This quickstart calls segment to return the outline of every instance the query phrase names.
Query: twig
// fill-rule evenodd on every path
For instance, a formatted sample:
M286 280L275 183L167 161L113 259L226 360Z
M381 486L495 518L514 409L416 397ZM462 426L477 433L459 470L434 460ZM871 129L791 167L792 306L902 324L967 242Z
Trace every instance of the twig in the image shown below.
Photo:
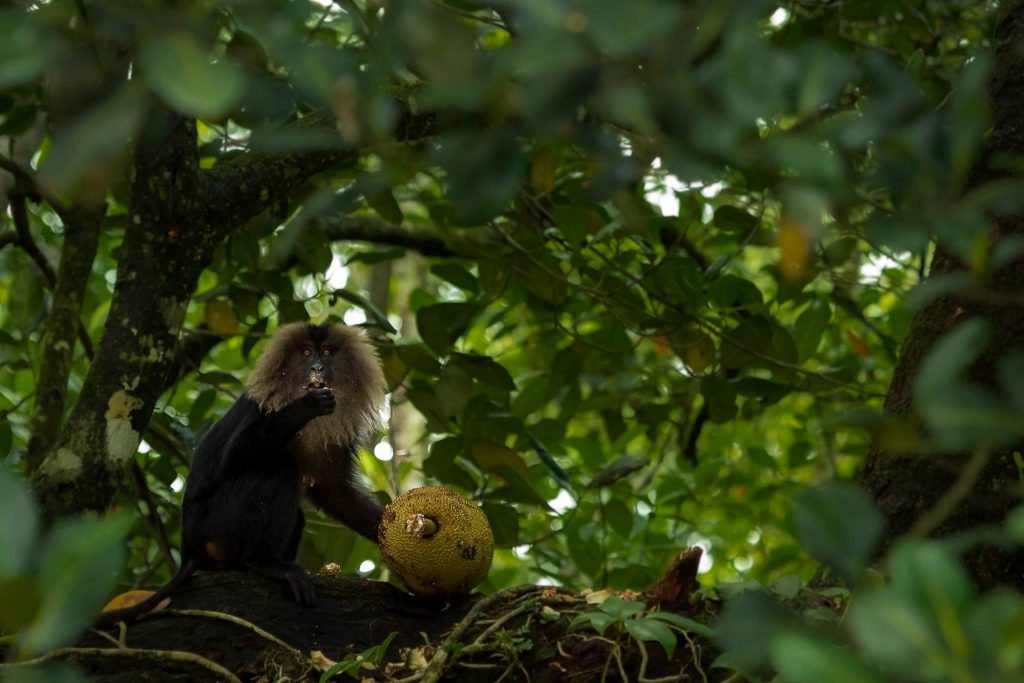
M11 407L4 410L0 410L0 420L5 420L9 414L16 411L34 396L35 392L33 391L21 397L19 401L11 406Z
M25 196L19 192L10 196L10 207L17 235L19 245L22 249L36 264L51 289L56 281L56 273L52 266L33 239L30 231Z
M44 200L51 205L58 214L62 214L66 209L63 203L38 183L34 175L23 167L17 162L7 157L0 155L0 168L10 173L16 180L20 182L27 191L33 195Z
M481 613L491 606L511 597L517 598L542 589L542 587L531 585L523 585L492 594L478 601L438 647L433 657L428 664L422 671L397 681L394 683L414 683L418 681L424 683L438 683L445 670L445 666L451 654L451 646L460 639L463 635L477 619Z
M704 683L708 683L707 676L702 667L700 662L702 649L685 629L679 629L680 632L689 645L694 667Z
M609 644L611 648L608 661L605 666L604 672L601 680L605 680L607 676L607 667L609 662L614 658L621 678L626 683L630 680L625 670L621 655L621 648L617 642L604 637L595 635L587 639L601 641Z
M655 678L647 678L646 673L647 667L649 663L649 653L643 641L634 637L641 655L641 662L640 669L638 673L638 681L641 683L676 683L689 677L684 673Z
M305 661L309 659L300 651L271 633L253 623L241 618L227 613L215 611L186 609L165 609L152 613L149 617L157 617L163 615L189 616L221 620L228 622L246 629L271 642L288 652L301 661Z
M911 529L910 534L917 537L926 537L934 531L953 514L959 504L970 494L991 457L992 453L990 449L982 449L975 452L964 466L957 481L949 488L935 506L918 520Z
M460 654L473 654L484 649L486 644L485 641L495 632L510 620L523 613L533 608L534 604L526 603L513 610L506 613L496 620L474 640L474 642L462 649Z
M53 660L72 657L107 657L170 661L192 664L203 668L214 674L219 678L236 683L241 683L240 679L221 665L211 660L196 654L182 651L132 648L90 648L68 647L53 650L37 658L20 662L8 663L0 663L0 670L37 666Z
M171 552L171 545L166 528L158 512L157 507L148 486L145 474L133 457L131 469L133 479L140 497L146 504L148 517L150 525L157 536L162 553L172 575L177 572L178 567Z

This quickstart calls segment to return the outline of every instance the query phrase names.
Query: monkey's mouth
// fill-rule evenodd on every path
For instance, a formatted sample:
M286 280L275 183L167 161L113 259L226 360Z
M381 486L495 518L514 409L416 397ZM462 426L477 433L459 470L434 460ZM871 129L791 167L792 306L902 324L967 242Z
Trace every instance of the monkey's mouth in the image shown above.
M320 389L327 386L323 373L312 369L309 374L305 388L308 390Z

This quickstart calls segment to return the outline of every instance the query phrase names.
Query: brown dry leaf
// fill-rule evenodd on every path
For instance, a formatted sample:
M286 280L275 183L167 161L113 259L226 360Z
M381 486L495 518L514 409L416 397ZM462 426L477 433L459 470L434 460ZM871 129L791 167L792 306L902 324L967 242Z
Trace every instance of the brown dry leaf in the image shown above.
M239 320L230 303L224 300L217 299L207 302L205 306L205 321L210 331L213 333L223 337L228 337L237 333L239 325Z
M849 330L846 330L846 336L854 351L859 357L864 358L868 357L870 352L867 343L855 333Z
M797 280L803 277L806 271L811 252L811 241L807 233L792 217L784 216L780 224L778 232L778 243L780 251L779 269L783 276L790 280Z

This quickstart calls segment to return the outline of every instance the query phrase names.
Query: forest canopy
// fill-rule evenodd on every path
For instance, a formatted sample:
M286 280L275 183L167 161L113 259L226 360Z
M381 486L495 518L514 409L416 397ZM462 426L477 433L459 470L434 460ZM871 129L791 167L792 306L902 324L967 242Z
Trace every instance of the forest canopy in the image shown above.
M680 611L711 627L718 659L707 680L831 680L1010 681L1024 668L1021 480L1024 395L1021 153L1024 149L1024 9L1019 1L475 0L54 0L0 5L0 461L0 643L13 663L73 643L110 595L167 581L180 564L181 494L196 444L238 397L267 338L286 322L331 321L364 328L377 347L389 389L384 427L359 454L371 488L384 503L413 487L443 483L479 503L498 546L484 593L529 584L612 594L606 611L583 625L672 652L685 630L630 611L630 594L657 583L678 553L700 546L699 599L717 605L706 613ZM298 557L309 571L336 562L345 576L393 581L372 543L310 510Z

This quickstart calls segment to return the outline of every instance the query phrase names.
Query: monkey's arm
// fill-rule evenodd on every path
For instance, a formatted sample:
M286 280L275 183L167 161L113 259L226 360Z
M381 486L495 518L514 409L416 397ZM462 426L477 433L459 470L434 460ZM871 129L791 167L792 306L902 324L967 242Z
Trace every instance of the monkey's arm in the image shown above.
M316 505L327 514L373 542L377 543L378 528L383 515L383 508L377 501L359 482L353 464L354 453L347 452L329 459L330 467L320 467L309 490L309 496Z
M329 414L334 410L335 400L329 389L309 392L277 412L262 413L258 404L246 395L242 396L204 438L197 449L189 479L197 484L193 494L198 496L217 487L223 480L238 471L272 465L275 458L279 458L289 442L306 423L317 417Z

